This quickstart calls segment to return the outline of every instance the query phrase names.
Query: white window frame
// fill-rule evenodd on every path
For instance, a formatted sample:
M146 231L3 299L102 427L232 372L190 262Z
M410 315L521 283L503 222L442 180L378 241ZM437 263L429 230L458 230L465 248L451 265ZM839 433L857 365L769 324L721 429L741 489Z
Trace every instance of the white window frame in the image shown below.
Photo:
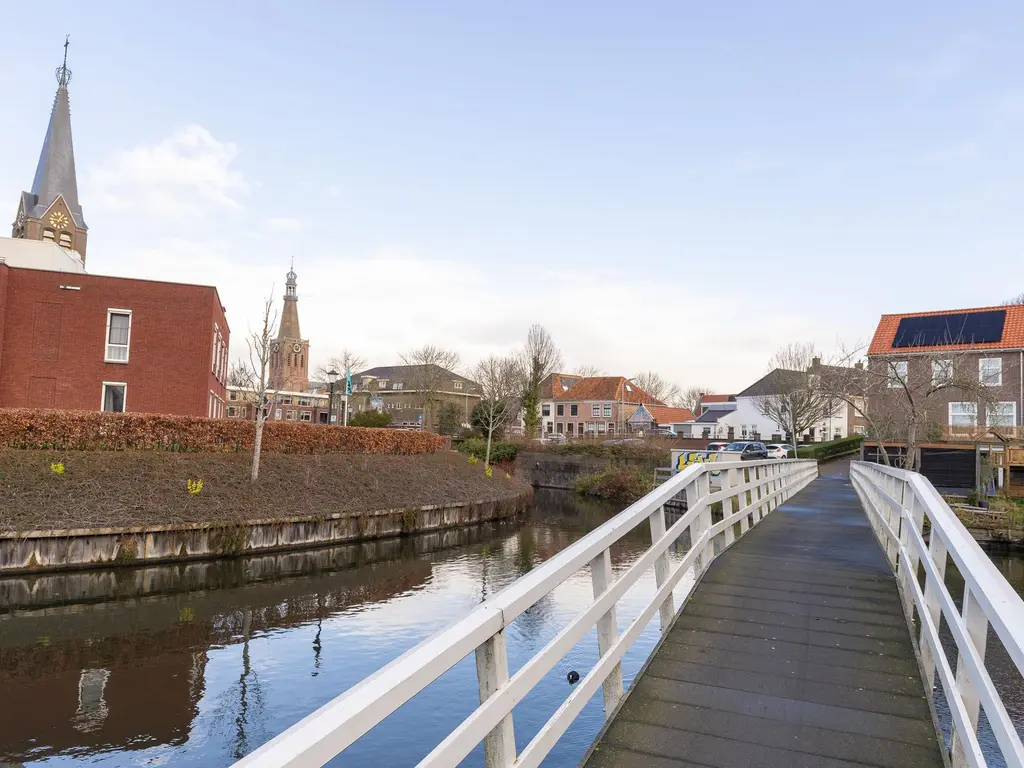
M601 417L601 403L596 403L592 405L592 417L597 418Z
M304 422L312 422L312 413L308 411L302 411L300 414L300 420Z
M977 403L962 401L950 402L948 406L948 422L949 426L963 427L968 426L972 426L976 427L978 423L978 410ZM971 406L973 409L973 423L969 424L954 424L953 419L953 414L954 406L962 406L964 405ZM967 415L961 413L960 416Z
M887 384L889 388L901 388L908 379L909 368L908 361L904 360L901 361L887 362Z
M100 412L106 412L104 408L106 390L108 386L114 386L123 387L124 391L123 413L127 412L127 382L121 382L103 381L101 387L101 395ZM117 411L111 411L111 413L117 413Z
M107 318L104 341L104 362L118 364L127 364L130 359L130 352L132 328L132 310L128 309L107 308ZM120 347L123 345L111 345L109 341L111 326L111 319L114 314L123 315L128 315L128 339L125 345L125 357L123 360L110 358L108 349L112 346Z
M541 404L541 415L544 417L551 417L551 405L547 403Z
M610 418L612 415L612 403L604 403L603 406L603 414L602 414L604 418Z
M941 360L932 360L932 385L938 385L948 384L952 382L953 376L952 360L946 359Z
M598 422L597 426L597 430L599 434L605 434L606 426L605 422L601 421L603 422Z
M992 358L979 358L979 382L985 386L1002 386L1002 357L994 357ZM986 381L984 372L985 364L993 362L998 363L998 376L996 381Z
M986 427L996 426L1000 427L1017 426L1017 405L1016 401L999 402L986 406ZM1010 413L1008 414L1011 418L1009 424L992 424L992 405L999 406L1009 406Z
M463 388L463 382L459 381L453 381L453 389L458 390L462 390Z
M235 406L227 406L227 414L228 418L235 418L237 415L237 410Z

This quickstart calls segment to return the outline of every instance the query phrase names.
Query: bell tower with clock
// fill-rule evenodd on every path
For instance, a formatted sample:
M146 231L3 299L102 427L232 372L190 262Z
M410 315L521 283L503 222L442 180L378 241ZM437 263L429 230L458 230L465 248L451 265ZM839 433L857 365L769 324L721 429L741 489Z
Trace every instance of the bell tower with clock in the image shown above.
M65 39L63 64L55 71L58 87L30 192L22 192L12 230L12 237L53 242L63 248L76 251L84 263L86 254L87 229L79 202L72 138L68 86L72 72L67 66L67 51L69 42Z
M271 349L269 382L271 388L279 391L306 392L308 388L308 365L309 341L301 338L297 305L297 276L292 265L286 277L286 288L281 319L277 337Z

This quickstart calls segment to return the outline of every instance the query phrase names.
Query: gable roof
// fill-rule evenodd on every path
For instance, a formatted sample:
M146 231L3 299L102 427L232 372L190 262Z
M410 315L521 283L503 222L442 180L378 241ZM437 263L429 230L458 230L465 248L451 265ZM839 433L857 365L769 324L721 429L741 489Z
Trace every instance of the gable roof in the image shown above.
M421 370L422 366L416 365L399 365L395 366L379 366L352 374L353 383L365 377L371 377L377 379L384 379L390 382L397 381L403 383L415 382L422 374ZM454 382L459 381L477 387L476 383L465 377L436 365L430 364L430 379L441 380Z
M760 397L786 393L803 386L807 376L805 372L776 368L736 395L736 397Z
M868 356L888 354L907 354L934 351L955 351L977 349L1024 349L1024 305L1006 305L995 307L987 307L926 312L882 315L868 349ZM993 342L903 347L897 348L893 346L901 320L906 318L929 317L988 311L1005 310L1006 314L1001 339Z
M542 380L538 388L539 400L546 400L553 399L581 381L582 377L568 374L558 373L551 373Z
M733 413L733 410L712 409L704 412L693 421L696 423L715 423L720 419Z
M663 403L653 397L634 383L621 376L601 376L584 378L566 391L556 395L555 400L565 401L569 400L586 401L600 400L662 405Z
M660 424L679 423L690 421L694 419L694 414L689 409L658 405L648 405L646 407L656 423Z

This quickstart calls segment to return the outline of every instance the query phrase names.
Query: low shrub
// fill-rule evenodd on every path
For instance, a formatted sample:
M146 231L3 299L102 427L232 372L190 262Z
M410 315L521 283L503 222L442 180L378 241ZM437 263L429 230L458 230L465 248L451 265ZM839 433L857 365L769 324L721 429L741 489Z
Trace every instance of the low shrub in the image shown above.
M602 471L581 476L576 480L575 487L576 492L585 495L594 496L611 501L634 502L653 489L653 473L647 471L623 467L611 467Z
M636 442L607 444L597 441L579 441L561 444L545 444L533 442L528 445L520 445L520 450L525 451L568 456L587 456L615 461L628 460L639 463L650 469L667 466L670 459L670 449L666 441L649 441L636 439Z
M146 414L24 409L0 409L0 448L63 450L156 450L178 452L239 452L252 450L256 426L254 421ZM271 453L311 454L350 453L381 454L417 454L444 451L449 439L433 433L321 425L284 421L267 421L264 426L262 450Z
M853 454L859 452L864 436L856 435L850 437L798 447L797 452L798 458L809 458L821 461Z
M514 444L499 442L491 442L490 463L497 463L514 461L517 454L517 448ZM481 460L485 459L487 451L487 442L484 438L473 437L462 441L457 447L458 451L474 457Z

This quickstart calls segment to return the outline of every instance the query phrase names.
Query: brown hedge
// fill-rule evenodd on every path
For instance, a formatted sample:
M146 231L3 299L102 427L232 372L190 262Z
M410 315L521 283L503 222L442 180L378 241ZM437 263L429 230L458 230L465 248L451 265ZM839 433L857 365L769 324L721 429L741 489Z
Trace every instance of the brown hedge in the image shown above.
M202 452L234 452L251 450L255 435L255 421L145 414L23 409L0 409L0 448L83 450L156 450ZM373 454L411 454L435 452L448 448L448 439L436 434L396 430L318 425L295 422L267 421L264 430L262 448L268 452L298 454L358 453Z

